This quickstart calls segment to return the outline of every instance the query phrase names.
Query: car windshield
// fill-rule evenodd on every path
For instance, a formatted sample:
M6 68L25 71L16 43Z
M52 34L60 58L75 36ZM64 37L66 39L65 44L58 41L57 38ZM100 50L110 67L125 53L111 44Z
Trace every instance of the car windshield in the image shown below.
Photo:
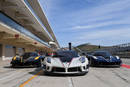
M74 51L58 51L60 52L55 52L53 56L54 57L62 57L71 58L78 57L78 53Z
M96 56L100 56L107 57L113 56L108 52L96 52L92 55Z
M24 59L31 57L35 57L39 55L36 53L25 53L23 56Z

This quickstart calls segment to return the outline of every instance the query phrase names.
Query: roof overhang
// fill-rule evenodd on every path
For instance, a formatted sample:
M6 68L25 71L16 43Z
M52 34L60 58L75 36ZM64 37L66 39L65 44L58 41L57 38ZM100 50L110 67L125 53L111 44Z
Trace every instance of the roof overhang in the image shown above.
M2 4L1 3L2 8L1 6L2 9L1 10L6 14L16 21L30 31L38 37L48 43L50 41L52 41L52 39L49 34L46 30L43 25L36 16L33 12L31 8L26 4L28 3L25 3L25 0L1 0ZM31 0L34 1L36 0Z
M44 13L42 8L40 7L42 7L39 1L40 0L28 0L28 2L29 2L36 13L41 20L43 24L45 24L46 29L50 34L53 39L53 41L58 45L56 46L60 47L58 42L49 24L47 20L47 18Z
M41 50L49 51L53 50L49 48L50 47L44 44L40 44L42 43L38 42L35 40L25 35L14 29L13 29L10 27L6 25L1 22L0 23L0 39L1 37L0 42L3 43L8 44L20 47L24 47L27 48L25 47L35 48ZM18 35L18 37L14 36L17 35Z

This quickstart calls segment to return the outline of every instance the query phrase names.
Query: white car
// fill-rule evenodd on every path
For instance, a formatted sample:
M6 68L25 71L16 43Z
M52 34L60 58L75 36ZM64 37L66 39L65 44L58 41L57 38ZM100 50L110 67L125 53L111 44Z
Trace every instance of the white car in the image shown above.
M55 52L51 54L49 55L51 56L46 56L43 63L43 69L46 74L49 73L65 74L77 74L84 75L89 71L89 67L88 60L85 56L79 56L77 52L73 51L59 51Z

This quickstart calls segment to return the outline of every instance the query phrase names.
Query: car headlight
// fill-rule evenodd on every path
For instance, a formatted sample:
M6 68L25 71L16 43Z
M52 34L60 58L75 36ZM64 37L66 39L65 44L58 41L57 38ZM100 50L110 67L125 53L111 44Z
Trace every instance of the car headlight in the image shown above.
M17 57L15 57L17 56L13 57L13 60L16 60Z
M117 59L120 59L119 56L116 56Z
M85 61L85 58L83 57L82 57L78 60L82 63L86 62Z
M51 63L51 58L47 58L47 62L50 63Z
M35 60L39 59L40 56L36 57L35 56Z
M93 56L94 59L99 59L95 56Z
M15 55L17 56L15 56L11 59L15 60L21 57L19 56Z

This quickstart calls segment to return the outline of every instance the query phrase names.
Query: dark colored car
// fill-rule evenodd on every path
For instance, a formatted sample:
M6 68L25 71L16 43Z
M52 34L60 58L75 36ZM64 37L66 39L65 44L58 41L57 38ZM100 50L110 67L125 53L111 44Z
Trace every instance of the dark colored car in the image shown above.
M21 66L27 66L32 65L38 67L42 66L41 65L41 63L44 59L44 56L39 56L37 53L33 52L28 52L26 53L25 53L21 56L17 55L13 57L11 63L12 67Z
M112 66L116 66L120 67L121 63L122 63L121 59L117 56L112 56L109 52L105 51L97 51L95 52L91 55L87 56L89 60L90 65L93 66L109 66L107 65Z

